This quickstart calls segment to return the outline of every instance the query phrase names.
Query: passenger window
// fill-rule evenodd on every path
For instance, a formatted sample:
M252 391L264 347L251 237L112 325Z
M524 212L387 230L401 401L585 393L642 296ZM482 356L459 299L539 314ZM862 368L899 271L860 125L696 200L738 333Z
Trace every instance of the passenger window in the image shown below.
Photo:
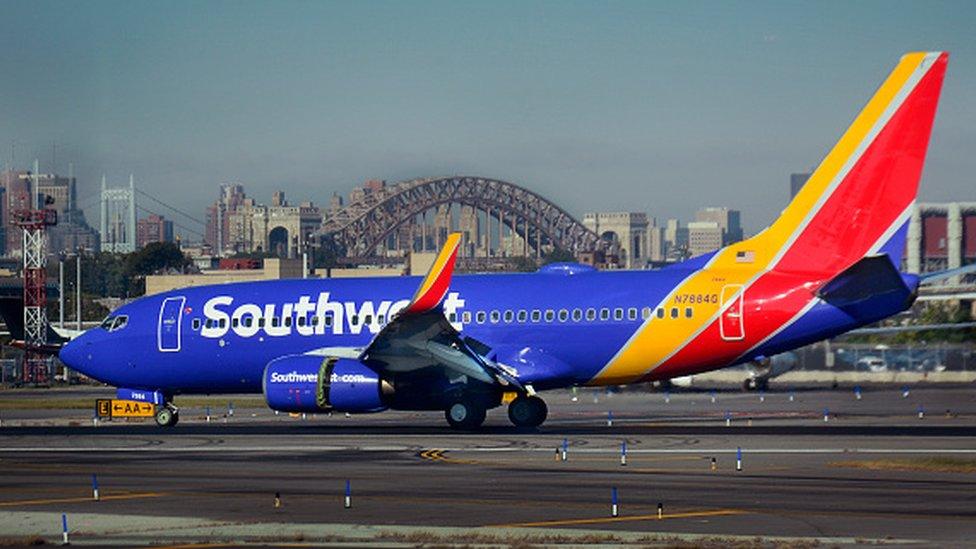
M555 314L553 310L546 310L545 314L545 318L546 322L551 322L555 319Z
M657 308L656 312L656 316L662 320L665 316L665 309L663 308Z
M225 318L221 318L219 321L219 328L223 328L226 327L226 320Z
M517 322L522 323L526 322L527 318L527 311L523 310L519 310L517 314Z
M505 323L511 323L514 318L514 312L510 310L506 310L504 313L504 319Z
M238 327L239 322L239 318L237 317L235 317L231 319L231 327L234 328Z
M278 327L280 323L280 321L279 317L272 317L271 320L271 326L274 327Z
M244 317L243 319L242 317L242 322L243 326L247 327L251 327L253 323L253 317Z
M500 313L496 310L492 310L490 313L490 317L491 323L498 323L500 319Z
M560 322L565 322L568 318L568 311L562 308L559 312L559 318Z
M358 325L359 323L359 315L352 315L350 320L352 325Z
M622 308L616 308L614 311L614 316L615 320L622 320L624 316L624 313Z
M329 315L324 316L324 324L327 328L328 327L332 326L333 322L333 317L331 314Z
M692 318L693 314L693 309L691 308L686 308L685 311L685 317L688 318Z
M205 327L208 328L208 329L213 327L213 320L208 318L205 322Z
M476 313L476 320L478 324L482 324L485 322L486 316L485 312L484 311L480 311Z
M373 318L372 315L365 315L364 320L364 324L369 325L373 324L372 323Z
M601 320L609 320L610 316L610 310L607 308L602 308L600 312L600 316Z
M678 308L672 308L671 311L670 315L672 319L674 319L678 318L679 314L679 312Z
M385 315L379 315L378 318L378 322L380 325L384 325L385 323L386 318Z
M304 327L306 323L306 317L302 316L298 317L297 318L297 326L302 327Z
M531 312L531 316L532 322L539 322L541 319L541 311L539 310L534 310Z
M259 328L263 328L265 325L265 320L262 316L262 318L258 318L258 326Z
M573 321L578 322L582 320L582 310L580 309L574 309L572 313L572 315Z
M644 307L642 310L642 319L646 320L650 318L651 316L651 308L649 307Z
M631 320L636 320L638 315L638 310L635 308L629 308L628 311L628 318Z
M292 318L293 317L289 316L283 318L284 323L284 327L291 327L292 323Z
M453 323L456 322L457 318L457 314L455 313L451 313L449 316L449 322Z
M311 319L311 325L314 326L318 326L319 322L319 317L317 316L312 316Z
M467 311L463 313L462 314L462 323L465 324L470 324L471 322L471 313Z
M594 321L596 318L596 310L592 308L588 308L586 312L586 319L589 321Z
M201 323L199 318L194 318L192 322L192 329L195 331L200 329L200 327Z

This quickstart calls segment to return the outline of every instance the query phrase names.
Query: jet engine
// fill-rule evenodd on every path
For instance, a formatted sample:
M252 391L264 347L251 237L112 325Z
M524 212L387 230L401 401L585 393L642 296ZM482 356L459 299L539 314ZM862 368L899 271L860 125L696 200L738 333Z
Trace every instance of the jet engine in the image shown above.
M307 355L291 355L274 360L267 365L263 377L263 390L268 406L275 410L287 412L317 413L330 411L347 412L375 412L387 409L383 400L392 393L392 386L380 379L379 375L358 360Z

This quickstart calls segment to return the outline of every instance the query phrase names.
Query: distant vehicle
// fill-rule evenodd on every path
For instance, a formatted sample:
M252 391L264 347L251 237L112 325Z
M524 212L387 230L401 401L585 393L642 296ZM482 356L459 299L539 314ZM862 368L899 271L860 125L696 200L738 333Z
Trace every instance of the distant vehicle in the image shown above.
M857 370L865 370L876 373L884 372L888 371L888 365L883 358L875 356L866 356L858 359L855 365Z
M538 391L582 385L607 386L671 379L749 362L773 371L769 357L879 321L910 307L927 275L898 272L948 58L944 52L906 54L789 205L769 228L748 239L657 271L599 271L579 264L548 265L536 273L451 276L461 242L460 233L450 234L426 278L276 280L187 288L138 299L113 311L101 326L87 331L61 348L60 357L71 368L118 387L120 397L157 404L156 423L173 426L178 418L175 394L251 392L264 395L269 408L287 412L378 412L386 409L442 411L452 428L479 428L488 410L508 403L508 419L518 427L538 427L546 419L547 407ZM552 237L536 230L535 242Z

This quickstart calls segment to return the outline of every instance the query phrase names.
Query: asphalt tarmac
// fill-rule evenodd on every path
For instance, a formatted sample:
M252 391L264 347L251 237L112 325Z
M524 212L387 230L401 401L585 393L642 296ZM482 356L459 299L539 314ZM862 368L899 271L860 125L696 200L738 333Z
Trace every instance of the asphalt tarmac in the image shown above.
M491 412L485 428L475 434L450 431L440 413L391 412L367 416L278 416L243 396L215 399L208 423L204 407L183 407L179 426L166 430L147 423L113 421L93 426L89 410L40 410L17 406L17 399L37 399L37 393L23 392L0 395L0 542L61 541L61 513L67 514L73 544L330 543L413 545L428 543L606 543L719 545L741 543L860 545L883 543L968 546L976 537L976 388L917 386L906 395L897 387L865 387L859 399L852 388L788 390L763 394L736 391L610 394L593 390L547 393L551 417L539 431L521 432L509 426L503 408ZM101 501L92 501L92 475L97 475ZM60 396L104 396L80 389ZM237 400L233 416L222 403ZM612 493L616 492L617 516L612 516ZM351 506L343 505L348 481ZM741 471L735 465L741 447Z

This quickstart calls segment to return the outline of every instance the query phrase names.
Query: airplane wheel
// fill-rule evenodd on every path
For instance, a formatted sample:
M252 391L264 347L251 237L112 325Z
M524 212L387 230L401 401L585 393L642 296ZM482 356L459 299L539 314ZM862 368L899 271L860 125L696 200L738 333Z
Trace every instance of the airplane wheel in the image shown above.
M445 417L452 428L466 430L476 429L481 426L486 417L486 411L484 407L470 401L458 401L445 411Z
M752 391L756 389L756 382L754 378L747 378L743 383L743 391Z
M508 409L509 420L517 427L525 427L532 428L537 427L543 423L547 416L548 409L544 400L537 396L519 396L510 403Z
M171 427L176 425L179 417L177 412L167 405L163 405L156 411L155 420L158 425L164 427Z

